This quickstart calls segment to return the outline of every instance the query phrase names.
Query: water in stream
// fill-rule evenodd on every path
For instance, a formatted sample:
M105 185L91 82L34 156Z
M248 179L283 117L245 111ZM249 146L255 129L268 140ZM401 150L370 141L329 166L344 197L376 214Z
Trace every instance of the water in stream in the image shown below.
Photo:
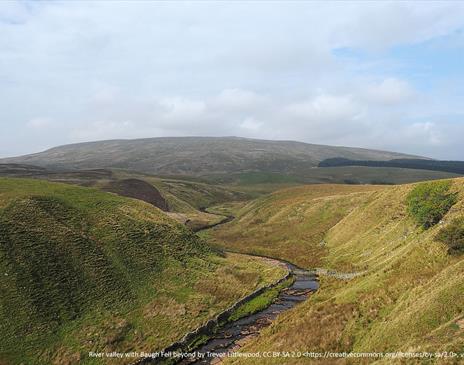
M268 326L281 313L293 307L299 303L307 299L309 294L318 289L319 283L315 274L311 272L298 268L290 263L286 264L295 277L294 283L288 288L281 292L275 302L265 309L261 311L225 325L221 328L215 334L211 336L207 343L194 350L199 353L205 354L204 358L190 359L184 359L178 364L212 364L218 361L219 356L208 356L208 354L224 354L231 351L235 351L240 347L240 343L246 338L258 334L262 328Z

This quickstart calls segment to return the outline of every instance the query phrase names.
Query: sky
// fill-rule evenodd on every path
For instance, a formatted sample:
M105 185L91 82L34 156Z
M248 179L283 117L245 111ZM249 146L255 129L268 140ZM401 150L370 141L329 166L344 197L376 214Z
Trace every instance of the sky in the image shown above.
M94 140L172 136L236 136L382 149L446 159L464 160L464 2L312 1L197 1L193 2L107 1L0 1L0 158L36 152L58 145Z

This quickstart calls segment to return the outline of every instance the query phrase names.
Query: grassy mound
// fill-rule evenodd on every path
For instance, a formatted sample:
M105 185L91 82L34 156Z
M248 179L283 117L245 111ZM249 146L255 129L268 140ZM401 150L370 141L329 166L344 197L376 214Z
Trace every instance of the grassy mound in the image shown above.
M213 255L208 246L190 231L167 216L160 210L146 203L91 189L36 180L18 179L0 179L0 359L7 363L61 364L66 363L100 363L104 360L85 358L88 351L128 351L135 348L151 351L167 345L258 286L278 278L282 270L259 262L237 257L222 258ZM219 288L216 279L228 287Z

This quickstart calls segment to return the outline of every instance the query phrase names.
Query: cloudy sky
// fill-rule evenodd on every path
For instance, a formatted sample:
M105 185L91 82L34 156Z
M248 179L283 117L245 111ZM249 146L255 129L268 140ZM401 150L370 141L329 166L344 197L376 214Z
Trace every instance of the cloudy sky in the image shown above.
M399 151L446 159L464 159L464 2L312 2L220 1L190 2L109 1L93 2L1 1L0 6L0 157L36 152L53 146L75 142L119 138L196 135L221 136L240 136L269 139L289 139L315 143L364 147Z

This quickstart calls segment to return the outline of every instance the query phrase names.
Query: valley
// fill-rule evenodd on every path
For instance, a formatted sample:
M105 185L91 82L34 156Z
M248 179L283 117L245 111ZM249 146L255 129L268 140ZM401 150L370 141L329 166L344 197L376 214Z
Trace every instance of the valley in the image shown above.
M233 254L221 254L213 251L189 230L146 202L120 197L97 190L38 180L0 178L0 240L1 300L0 357L3 362L17 364L25 361L36 364L93 363L100 360L87 358L88 351L128 351L138 347L154 349L165 346L250 292L279 278L286 273L284 269L257 258Z
M131 364L135 359L100 358L88 354L107 352L123 353L171 350L215 352L327 352L452 351L460 353L464 345L463 312L464 269L463 262L464 179L460 178L398 185L378 184L306 184L290 179L275 179L261 173L248 173L245 180L183 176L160 176L123 169L67 169L9 163L0 165L0 214L1 332L0 359L6 364ZM281 364L282 358L268 359L232 357L223 359L224 364ZM289 364L312 363L316 359L298 357L284 360ZM342 166L333 169L376 169L385 172L389 167ZM337 357L327 363L359 363ZM391 363L386 359L378 358L375 363ZM432 209L437 209L433 216L426 216Z
M452 180L451 191L458 197L455 204L436 226L427 229L419 228L407 212L407 198L415 186L410 185L374 188L370 191L350 193L344 197L350 201L345 213L333 220L323 232L315 232L312 239L306 236L305 253L318 253L316 259L284 250L273 250L273 255L287 259L291 256L304 267L323 267L334 271L357 272L361 274L344 281L330 275L320 277L321 289L300 305L281 315L267 328L240 349L245 352L266 351L300 351L305 348L317 352L375 352L402 351L420 352L451 351L462 353L464 342L463 314L464 256L452 254L437 238L444 229L463 214L463 179ZM305 209L306 199L298 200L303 188L274 193L273 198L252 203L240 210L236 221L214 231L210 234L217 244L226 246L229 241L242 252L262 252L274 246L265 244L274 237L270 225L284 229L289 240L302 237L299 228L315 218L311 209ZM263 233L259 242L251 229L238 232L235 225L241 220L246 224L248 217L256 217L254 229ZM261 364L259 359L230 359L224 363ZM313 204L314 209L320 210L318 216L334 215L325 205ZM360 363L391 363L391 359L364 360ZM286 359L286 363L311 363L310 359ZM329 360L333 363L359 363L340 358ZM266 363L280 364L282 359L267 359ZM459 364L459 359L449 359L444 363ZM236 236L250 245L239 245ZM344 200L336 200L343 207ZM406 361L398 359L398 364Z
M448 0L289 0L168 0L0 0L0 365L464 365L464 51L464 1Z
M289 271L289 277L273 288L265 292L260 296L253 298L236 309L229 317L230 322L226 323L220 328L210 335L205 344L198 347L195 351L197 355L196 359L190 359L180 362L180 364L209 364L218 359L226 357L232 351L237 352L242 344L260 333L262 329L268 326L275 320L277 316L294 307L307 299L310 294L318 289L319 286L317 276L311 272L297 267L286 262L285 265ZM263 302L261 306L256 303ZM213 358L210 354L215 354Z

